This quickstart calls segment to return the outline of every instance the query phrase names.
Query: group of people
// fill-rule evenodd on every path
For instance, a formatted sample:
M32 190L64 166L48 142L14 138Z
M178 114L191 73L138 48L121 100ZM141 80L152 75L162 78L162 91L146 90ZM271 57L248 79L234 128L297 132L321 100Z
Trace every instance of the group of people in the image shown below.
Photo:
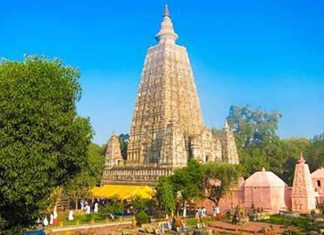
M86 214L91 214L91 211L95 212L93 213L98 213L99 211L99 202L97 199L93 202L92 206L93 210L91 210L90 202L89 204L88 201L87 201L83 199L80 202L80 207L81 211L85 211ZM56 208L55 207L53 211L50 215L48 219L48 216L44 216L43 221L41 222L44 226L53 225L53 224L56 225L58 224L58 216ZM68 221L73 221L74 219L73 209L75 208L74 205L70 205L70 209L68 215Z
M206 217L207 213L207 211L205 207L200 207L196 212L196 217L197 217L201 218Z
M207 209L205 207L201 207L196 210L196 218L203 218L207 216ZM209 215L212 215L214 217L219 217L221 215L220 210L218 206L213 206L212 209L212 214Z
M165 232L173 230L173 231L180 232L186 232L187 230L185 222L186 221L182 218L176 218L174 215L171 220L171 223L169 219L165 222L160 223L160 232L161 234L165 234Z
M45 226L51 225L56 224L54 225L58 224L58 215L55 207L53 211L50 215L49 219L49 221L47 216L46 215L43 219L42 224Z

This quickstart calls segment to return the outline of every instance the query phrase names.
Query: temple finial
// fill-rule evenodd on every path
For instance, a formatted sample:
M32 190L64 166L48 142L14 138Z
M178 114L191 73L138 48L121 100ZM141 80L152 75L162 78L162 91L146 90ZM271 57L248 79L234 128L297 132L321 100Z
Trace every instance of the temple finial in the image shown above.
M165 4L164 11L164 16L163 14L164 17L168 16L169 17L170 16L168 6L169 5Z
M305 163L305 160L303 156L303 155L302 151L299 156L298 163Z
M298 162L299 163L305 163L305 160L304 160L302 152L301 151L300 156Z
M165 5L163 18L162 20L161 27L159 32L156 36L157 41L160 43L172 43L174 44L178 37L178 36L174 31L172 22L170 17L169 10L167 5Z

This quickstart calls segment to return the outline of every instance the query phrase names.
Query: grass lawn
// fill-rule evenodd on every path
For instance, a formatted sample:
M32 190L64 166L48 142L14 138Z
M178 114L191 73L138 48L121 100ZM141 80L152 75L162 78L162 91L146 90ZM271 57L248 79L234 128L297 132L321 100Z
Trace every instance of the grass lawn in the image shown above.
M99 213L93 213L89 215L84 213L85 212L75 212L74 215L74 219L73 221L69 221L68 218L68 212L62 212L58 214L59 222L60 225L65 225L63 226L70 225L80 225L85 224L102 223L109 222L109 221L106 216L103 215Z

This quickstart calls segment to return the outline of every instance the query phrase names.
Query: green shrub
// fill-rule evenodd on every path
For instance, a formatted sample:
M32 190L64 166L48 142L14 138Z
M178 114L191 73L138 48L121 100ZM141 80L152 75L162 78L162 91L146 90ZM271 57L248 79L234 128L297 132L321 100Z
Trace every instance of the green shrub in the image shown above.
M269 217L271 218L262 221L273 224L279 224L287 226L293 226L301 228L304 231L316 231L318 228L315 223L312 222L310 218L300 216L298 217L293 217L285 215L273 215Z
M138 224L144 224L149 222L149 217L147 213L143 210L140 210L135 216L136 220Z
M99 215L100 213L103 217L109 213L114 215L121 212L125 209L124 203L118 200L113 200L103 205L102 204L99 208Z
M135 209L140 211L143 210L147 210L149 206L149 202L148 200L137 197L133 199L131 203L134 208Z

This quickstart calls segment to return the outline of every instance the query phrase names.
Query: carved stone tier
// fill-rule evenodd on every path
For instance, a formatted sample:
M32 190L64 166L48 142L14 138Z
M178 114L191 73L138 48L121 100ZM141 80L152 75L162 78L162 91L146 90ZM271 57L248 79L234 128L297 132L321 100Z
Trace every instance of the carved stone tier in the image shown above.
M159 176L166 176L172 173L174 169L167 167L157 166L151 165L153 166L133 166L115 167L105 170L102 179L101 185L110 184L132 184L139 185L137 184L148 185L155 185L157 181Z

